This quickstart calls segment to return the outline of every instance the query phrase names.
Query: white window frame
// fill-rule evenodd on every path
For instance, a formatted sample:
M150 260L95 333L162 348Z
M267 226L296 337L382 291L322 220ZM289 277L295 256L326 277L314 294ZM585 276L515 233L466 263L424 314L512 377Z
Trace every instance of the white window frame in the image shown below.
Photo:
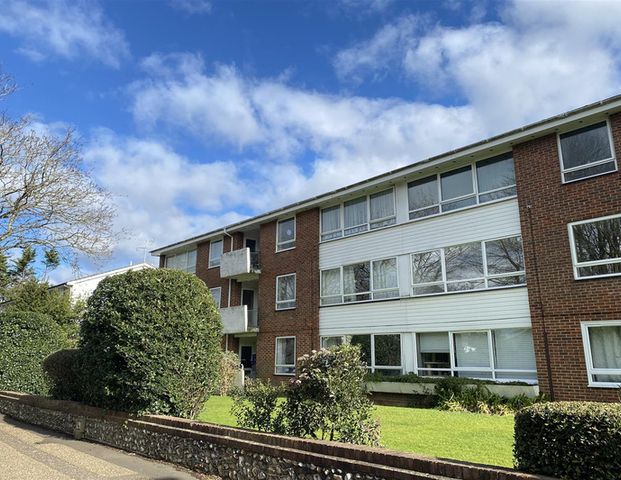
M417 375L425 377L437 377L437 375L421 375L421 371L447 372L454 377L456 372L489 372L492 377L459 377L485 380L492 380L499 383L508 383L518 381L531 384L538 384L537 380L530 379L508 378L496 378L498 373L532 373L537 374L537 370L500 369L495 367L494 348L495 348L493 331L508 329L505 326L505 328L476 329L456 330L439 330L421 331L415 332L414 339L414 371ZM455 350L454 335L464 333L487 333L488 343L489 367L456 367L456 357ZM450 368L425 368L419 367L419 342L418 335L427 333L444 333L448 335L449 349ZM518 328L530 328L532 337L532 326L525 327L507 327L509 329Z
M297 232L297 219L295 215L290 217L279 219L276 223L276 244L275 249L276 253L291 250L296 248ZM279 239L279 224L283 222L293 220L293 239L282 242ZM280 247L286 244L292 244L294 245L284 248Z
M196 273L196 259L197 249L193 249L187 250L173 254L165 256L165 268L169 268L184 271L188 273ZM172 267L168 265L170 259L180 257L183 256L186 258L185 265L187 265L183 268ZM188 263L189 256L191 252L195 252L195 257L193 265Z
M336 267L320 269L320 305L327 307L337 305L374 302L381 301L388 301L400 298L399 275L399 262L397 256L393 256L370 260L363 260ZM345 293L344 295L343 272L344 267L370 262L369 272L370 276L369 282L370 290L366 292L361 292L354 294L347 294L347 296L368 294L371 298L368 300L361 300L344 302ZM375 289L373 283L373 263L386 260L392 260L394 258L397 271L397 286L392 288L379 289ZM339 269L339 275L340 293L332 295L323 295L323 272ZM392 290L397 290L397 295L392 297L382 298L374 298L375 294ZM341 296L340 302L330 303L322 305L322 300L325 298L336 297Z
M395 332L384 332L380 333L357 333L346 335L322 335L320 338L320 345L323 349L323 339L328 338L340 337L343 344L351 344L351 336L363 336L367 335L370 336L371 358L371 364L367 365L367 369L372 373L378 370L391 370L393 371L400 370L400 374L404 374L405 367L404 362L404 334ZM389 335L398 335L400 343L400 365L396 366L377 365L375 358L375 336L386 336Z
M397 224L397 211L396 190L394 186L390 186L370 193L357 196L335 205L333 204L325 207L320 210L320 228L319 237L320 243L327 242L363 234L373 231L389 228ZM356 200L361 198L365 198L367 215L367 222L356 226L348 227L351 228L366 226L366 230L349 234L345 234L344 217L344 204L352 200ZM370 196L387 191L392 190L393 208L393 215L371 221ZM321 229L321 216L324 210L339 207L340 228L335 230L324 232ZM394 218L394 222L388 225L373 227L370 224L386 221ZM323 235L335 233L340 233L340 235L326 239L322 239Z
M513 152L508 151L488 157L479 159L462 165L458 167L432 174L424 175L419 178L411 179L406 182L406 193L411 182L436 176L436 182L438 198L438 203L416 209L410 210L408 200L408 221L413 222L461 211L483 205L487 205L512 199L517 198L517 193L493 200L481 201L481 196L516 187L516 183L483 192L479 191L477 172L477 163L505 155ZM453 198L449 200L442 200L441 176L444 174L470 166L472 178L473 193ZM448 204L474 197L476 199L474 204L450 210L443 210L442 206ZM415 218L410 218L411 213L429 209L434 207L438 207L438 213L423 216ZM513 155L511 155L512 160L513 162Z
M290 310L297 308L297 277L296 273L289 273L276 276L275 306L275 310L279 311ZM285 300L279 300L278 296L279 292L279 279L287 277L291 277L291 275L294 279L294 294L293 299ZM289 303L292 302L295 304L292 306L282 307L278 304Z
M609 117L604 120L601 120L566 131L560 132L556 134L558 152L561 171L561 176L562 184L566 184L616 172L618 171L618 167ZM583 165L566 169L564 166L561 144L561 135L571 133L582 128L588 127L605 121L607 130L611 153L612 157ZM565 180L565 173L571 173L576 171L583 170L607 163L609 163L614 161L614 170L595 174L571 180Z
M297 341L296 336L279 336L275 338L275 344L274 371L274 375L285 376L295 376L296 363L297 353ZM294 339L294 364L278 364L278 340L284 340L287 339ZM278 367L283 367L288 368L293 367L294 370L293 373L283 373L278 371Z
M209 250L208 268L215 268L220 266L222 254L224 253L224 242L223 238L218 240L214 240L210 241ZM220 257L217 259L212 258L213 246L215 244L219 242L221 242L222 248L220 253Z
M209 288L211 295L212 293L212 297L214 296L212 291L217 290L219 291L219 297L218 295L219 301L217 305L218 308L221 308L222 299L221 296L222 291L222 287L211 287L212 288Z
M576 225L582 225L621 217L621 214L616 214L607 216L574 222L568 224L568 230L574 278L576 280L586 280L598 278L603 278L621 276L621 273L615 273L584 276L579 276L579 268L584 267L621 263L621 257L610 259L597 260L585 262L579 262L577 258L577 252L573 227Z
M526 274L525 269L519 271L496 274L488 274L486 243L501 240L520 237L522 241L522 254L524 255L523 239L521 235L512 235L502 237L470 242L465 242L461 244L446 246L412 253L409 255L410 273L410 295L414 297L419 297L454 294L498 289L522 287L526 285ZM483 276L469 279L459 280L447 280L445 253L445 249L468 243L477 243L481 244L481 248L483 264ZM413 260L414 255L428 253L433 251L440 251L440 257L442 273L442 280L433 282L421 283L417 284L413 283L413 275L414 273ZM472 281L483 280L485 286L475 289L451 291L448 290L448 284ZM517 276L524 276L524 283L495 286L490 286L489 281L497 278L514 277ZM445 291L441 292L418 294L414 294L414 287L431 286L433 285L442 285Z
M590 343L590 339L588 329L591 327L607 327L621 326L621 320L615 320L613 321L597 321L581 322L581 330L584 350L587 373L588 385L589 387L598 388L617 388L621 386L621 382L597 382L593 380L593 375L621 375L621 369L597 369L593 367L592 353Z

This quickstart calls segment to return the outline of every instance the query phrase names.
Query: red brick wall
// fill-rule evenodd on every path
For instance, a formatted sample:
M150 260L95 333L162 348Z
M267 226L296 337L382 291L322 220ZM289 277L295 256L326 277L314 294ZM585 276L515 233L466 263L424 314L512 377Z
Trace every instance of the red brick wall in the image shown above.
M296 219L296 245L294 249L275 253L276 229L276 221L261 225L260 236L260 252L261 274L259 280L259 334L257 340L257 375L261 378L270 378L275 382L286 381L291 377L274 375L275 338L279 336L296 336L296 353L298 357L319 347L319 209L314 209L297 214ZM291 310L275 311L276 279L277 275L296 273L296 297L297 307Z
M542 391L548 394L554 393L555 400L618 401L617 390L588 387L588 383L580 323L586 321L621 320L621 277L575 281L573 274L570 243L566 226L572 222L621 213L621 174L617 172L563 185L562 181L556 135L551 135L514 146L513 151L515 163L521 226L524 245L530 307L539 380ZM621 153L621 113L610 117L615 151ZM548 339L548 354L546 354L545 331Z

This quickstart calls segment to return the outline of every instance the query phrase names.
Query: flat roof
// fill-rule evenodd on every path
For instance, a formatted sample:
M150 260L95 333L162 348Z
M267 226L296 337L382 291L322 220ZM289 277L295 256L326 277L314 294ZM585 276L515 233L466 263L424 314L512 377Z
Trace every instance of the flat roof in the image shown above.
M491 137L435 156L420 160L416 162L325 193L302 200L232 224L152 250L151 255L160 255L219 236L243 229L243 228L273 220L283 215L290 214L311 208L340 196L375 186L385 182L390 182L401 176L412 174L431 167L479 153L487 149L506 147L547 134L561 126L573 122L577 122L589 117L613 113L621 110L621 94L619 94L524 126Z

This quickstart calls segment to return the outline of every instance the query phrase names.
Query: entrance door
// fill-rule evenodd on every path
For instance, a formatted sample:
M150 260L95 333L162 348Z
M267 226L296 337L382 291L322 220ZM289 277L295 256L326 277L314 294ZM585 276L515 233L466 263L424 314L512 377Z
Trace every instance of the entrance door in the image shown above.
M240 360L243 366L245 375L247 377L251 377L253 372L253 363L252 346L241 345L240 350Z
M248 328L257 328L257 312L254 305L255 301L255 290L242 289L242 305L247 305L248 315Z
M250 252L256 252L256 240L247 238L246 240L245 238L245 246L250 249Z

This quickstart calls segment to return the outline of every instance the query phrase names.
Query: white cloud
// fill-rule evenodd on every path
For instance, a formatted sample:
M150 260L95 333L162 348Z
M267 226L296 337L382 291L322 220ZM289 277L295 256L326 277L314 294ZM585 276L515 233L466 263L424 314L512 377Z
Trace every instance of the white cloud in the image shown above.
M185 12L189 14L206 14L210 13L212 9L212 5L211 1L207 0L169 0L169 4L174 8Z
M485 119L486 128L497 131L515 126L617 93L621 82L619 67L619 51L621 40L617 34L621 13L621 2L565 2L562 9L557 2L515 2L502 11L503 23L492 22L473 24L458 28L427 24L418 17L405 17L378 30L371 38L338 53L335 59L335 69L340 76L358 81L366 77L376 78L388 71L405 75L432 94L447 93L460 96Z
M4 0L0 12L0 31L20 39L22 43L18 51L34 61L42 61L53 55L72 60L84 57L96 60L117 69L123 60L129 56L129 48L122 32L115 27L105 16L99 5L92 1L49 0L42 2L29 2L21 0Z

